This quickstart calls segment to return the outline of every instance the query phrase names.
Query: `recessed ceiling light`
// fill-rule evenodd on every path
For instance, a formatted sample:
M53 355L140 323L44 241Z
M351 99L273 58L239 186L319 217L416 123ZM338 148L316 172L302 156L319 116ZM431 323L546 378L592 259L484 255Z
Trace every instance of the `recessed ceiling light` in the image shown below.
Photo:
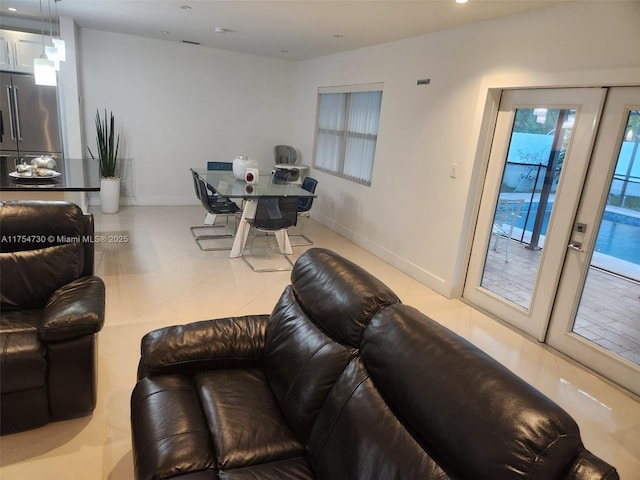
M456 3L461 4L467 3L468 0L456 0Z
M8 7L8 11L12 12L16 12L18 11L17 8L13 7Z
M215 27L214 30L214 32L220 34L224 34L234 32L234 30L228 28L220 27Z

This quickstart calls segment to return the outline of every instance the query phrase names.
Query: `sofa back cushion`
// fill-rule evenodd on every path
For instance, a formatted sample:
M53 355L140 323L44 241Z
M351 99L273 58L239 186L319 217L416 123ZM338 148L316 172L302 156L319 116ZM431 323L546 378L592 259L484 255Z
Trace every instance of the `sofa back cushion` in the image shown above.
M264 362L266 375L270 386L290 427L300 441L306 442L313 423L330 389L349 361L355 355L355 349L336 342L309 320L295 298L292 287L288 286L285 290L274 309L267 327Z
M84 214L80 207L70 202L58 201L24 201L14 201L0 202L0 228L2 235L1 252L12 252L38 249L71 243L76 243L80 245L83 258L82 271L82 276L94 274L94 223L92 214Z
M83 268L82 248L78 242L39 249L4 253L0 253L0 296L2 308L43 308L47 301L54 291L78 278Z
M454 478L540 480L564 478L572 461L582 449L578 427L570 416L555 403L470 343L411 307L395 305L381 311L371 322L363 337L361 357L375 385L390 407L440 465Z
M301 441L306 441L313 423L330 389L358 348L363 330L369 322L372 315L384 306L399 302L397 296L384 284L355 264L328 250L315 248L307 251L297 261L291 274L292 284L286 288L273 311L267 327L265 346L265 362L267 378L274 393L291 428Z
M292 270L291 281L297 301L310 319L336 341L354 347L359 347L362 332L367 326L372 315L385 306L400 302L395 293L379 280L354 263L329 250L317 248L307 250L298 260Z
M450 478L422 447L419 442L390 409L369 376L360 359L354 358L337 381L314 425L307 447L309 462L317 480L419 479L424 480L444 480Z

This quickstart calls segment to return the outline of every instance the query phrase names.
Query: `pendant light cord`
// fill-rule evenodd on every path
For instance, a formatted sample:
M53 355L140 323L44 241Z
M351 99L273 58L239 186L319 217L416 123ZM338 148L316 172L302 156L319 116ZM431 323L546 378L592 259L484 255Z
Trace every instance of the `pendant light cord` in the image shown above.
M40 11L41 21L41 34L42 38L43 56L45 52L44 32L44 22L42 4L42 0L39 0Z
M57 27L58 25L57 32L57 37L61 37L60 17L59 17L57 4L59 0L54 0L55 14L55 16L57 20Z
M50 31L50 36L51 40L53 39L52 20L51 4L51 0L48 0L49 17Z

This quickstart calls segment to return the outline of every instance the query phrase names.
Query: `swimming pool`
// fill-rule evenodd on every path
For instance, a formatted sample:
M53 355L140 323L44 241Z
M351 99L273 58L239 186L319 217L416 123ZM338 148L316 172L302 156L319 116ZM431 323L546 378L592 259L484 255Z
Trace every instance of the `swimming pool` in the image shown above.
M600 228L596 242L595 251L640 265L640 219L634 219L639 220L638 224L617 221L607 217L609 212L605 212Z
M607 255L639 265L640 265L640 218L635 217L605 210L596 242L595 251ZM522 229L526 220L525 231L532 232L538 207L538 203L531 204L531 209L527 219L526 214L529 204L525 203L522 208L520 217L516 222L516 227ZM548 203L540 234L545 236L553 204Z

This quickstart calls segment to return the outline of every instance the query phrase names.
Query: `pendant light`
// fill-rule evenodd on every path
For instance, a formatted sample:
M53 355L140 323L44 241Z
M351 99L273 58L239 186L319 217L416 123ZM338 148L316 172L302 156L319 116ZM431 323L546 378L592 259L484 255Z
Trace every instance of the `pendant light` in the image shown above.
M34 59L34 76L36 85L57 86L57 80L55 66L54 62L48 59L45 52L44 29L44 21L42 9L42 0L40 0L41 31L43 51L40 57Z

